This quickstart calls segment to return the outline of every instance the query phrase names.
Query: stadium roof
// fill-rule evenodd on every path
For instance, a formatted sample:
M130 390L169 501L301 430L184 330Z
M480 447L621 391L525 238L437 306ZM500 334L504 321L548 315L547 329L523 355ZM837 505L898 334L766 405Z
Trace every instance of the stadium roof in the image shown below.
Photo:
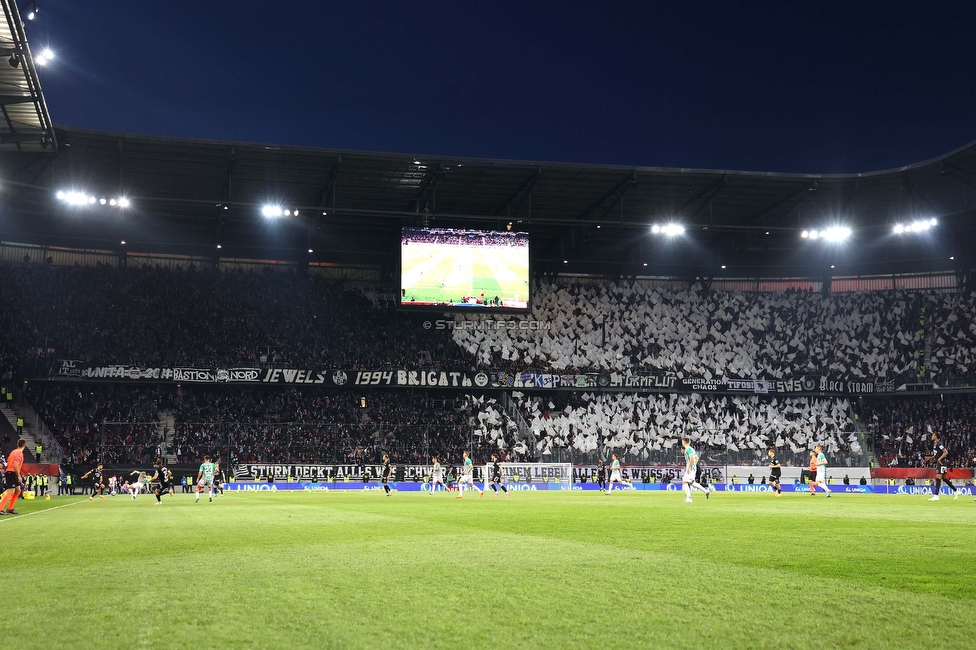
M15 0L0 0L5 19L0 20L0 108L0 151L57 151L57 143L52 123L35 68L34 57L29 47L18 8Z
M635 274L711 276L810 275L944 270L970 265L976 212L976 142L931 160L895 169L855 174L796 174L555 163L354 151L129 135L58 127L58 153L0 153L0 167L6 187L0 235L4 240L116 249L123 238L131 249L242 257L305 259L309 248L313 260L396 268L399 227L419 224L524 229L532 233L534 270ZM845 224L854 230L851 241L843 245L802 240L800 231ZM132 203L127 211L100 205L69 206L55 197L57 192L78 191L97 199L125 197ZM935 218L940 225L922 236L896 237L891 234L893 224ZM668 239L651 235L651 225L675 221L687 227L684 236ZM259 209L270 203L300 214L266 220Z

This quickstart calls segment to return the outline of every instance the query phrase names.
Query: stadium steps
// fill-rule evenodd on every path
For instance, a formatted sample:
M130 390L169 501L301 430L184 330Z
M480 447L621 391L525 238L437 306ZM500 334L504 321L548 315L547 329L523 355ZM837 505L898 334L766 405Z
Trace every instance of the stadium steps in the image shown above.
M175 418L170 411L162 411L158 413L157 434L162 441L162 448L167 465L174 465L177 461L173 441L175 434Z
M854 405L854 400L851 400L849 407L849 416L854 425L858 438L859 443L863 451L862 457L861 466L866 467L877 467L877 460L874 445L868 434L865 424L861 419Z
M23 438L27 444L24 457L25 462L31 463L36 462L34 451L36 445L36 441L25 418L25 426L22 433L18 435L16 432L16 423L18 415L9 406L0 407L0 411L3 415L5 420L9 425L12 431L9 434L14 445L10 445L11 450L16 443L17 438Z
M499 402L509 417L516 422L519 439L524 440L526 444L533 452L537 452L537 439L515 403L511 398L508 392L502 392L500 396Z

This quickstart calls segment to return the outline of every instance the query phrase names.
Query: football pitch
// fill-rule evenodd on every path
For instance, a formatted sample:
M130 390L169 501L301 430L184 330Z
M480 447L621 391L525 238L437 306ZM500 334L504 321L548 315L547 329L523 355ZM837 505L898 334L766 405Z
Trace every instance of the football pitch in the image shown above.
M528 247L488 246L451 246L413 243L402 248L401 286L405 291L404 301L431 303L458 304L466 297L480 298L483 292L487 301L497 296L503 300L526 302L528 295Z
M515 493L511 498L431 496L424 493L244 492L194 503L191 495L178 494L156 507L154 497L111 497L103 501L71 496L17 504L23 516L0 517L0 539L4 543L5 647L462 648L669 647L673 648L972 647L976 626L976 505L970 497L931 503L918 496L838 495L830 500L806 495L718 494L686 504L678 492Z

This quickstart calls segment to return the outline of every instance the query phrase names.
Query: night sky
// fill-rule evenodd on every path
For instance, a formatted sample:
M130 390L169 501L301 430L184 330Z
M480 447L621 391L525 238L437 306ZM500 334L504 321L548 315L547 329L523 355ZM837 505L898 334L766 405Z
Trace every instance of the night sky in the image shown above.
M976 140L976 2L959 3L954 12L951 3L846 2L836 3L725 2L721 3L349 2L295 2L119 0L40 0L39 19L27 25L33 51L48 44L56 53L56 63L39 71L55 124L119 132L409 153L631 165L829 173L867 171L905 165L934 157Z

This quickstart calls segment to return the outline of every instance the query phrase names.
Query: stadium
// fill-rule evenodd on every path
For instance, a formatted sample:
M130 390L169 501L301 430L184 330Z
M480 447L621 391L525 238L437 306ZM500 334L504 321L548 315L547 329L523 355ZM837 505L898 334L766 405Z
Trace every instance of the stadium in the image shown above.
M11 64L0 63L0 358L0 432L5 481L0 520L10 617L3 628L10 647L173 646L307 647L575 647L622 644L644 647L971 647L976 633L971 532L976 523L976 142L907 166L859 173L786 173L556 162L396 153L125 133L56 125L40 84L47 55L27 42L36 5L4 2L0 36Z

